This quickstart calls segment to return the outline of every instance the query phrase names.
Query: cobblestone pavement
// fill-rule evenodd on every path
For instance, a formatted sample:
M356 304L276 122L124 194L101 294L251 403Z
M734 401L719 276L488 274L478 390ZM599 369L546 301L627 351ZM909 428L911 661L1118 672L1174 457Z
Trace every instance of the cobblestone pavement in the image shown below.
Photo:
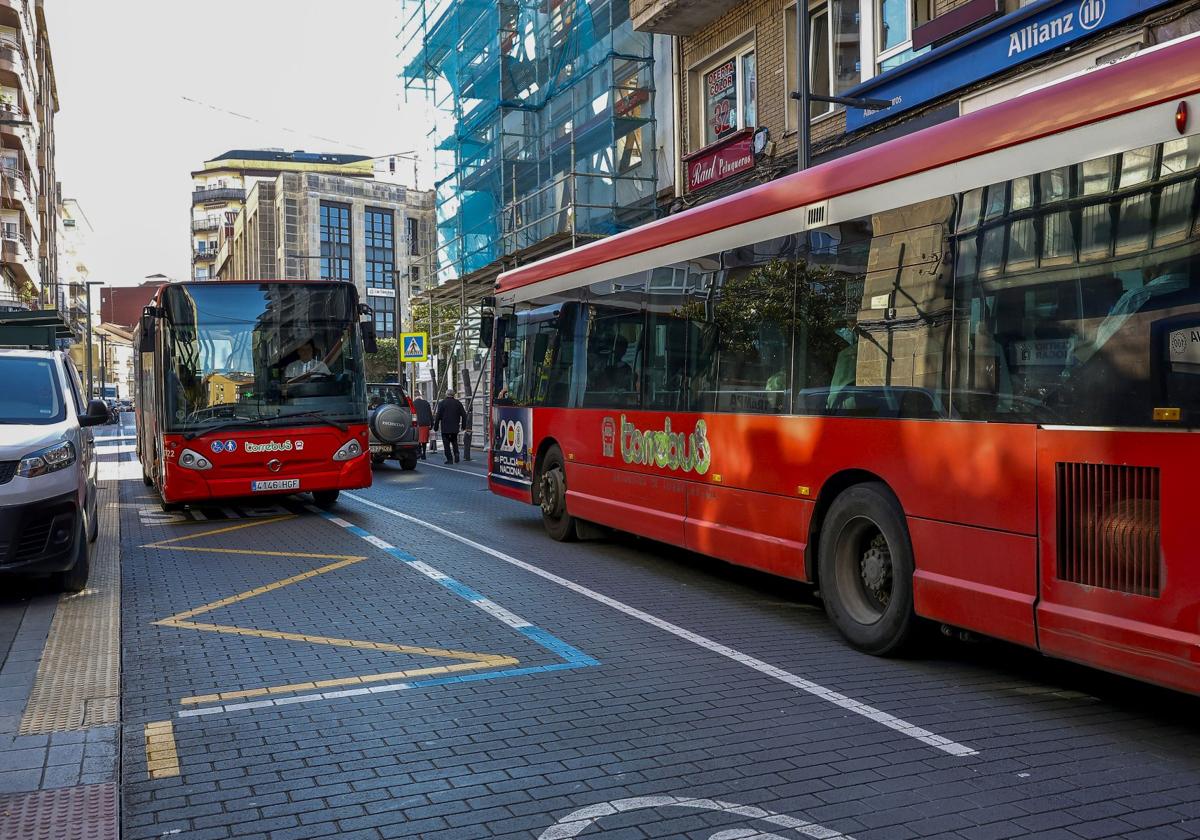
M861 838L1171 838L1200 836L1200 701L996 644L934 641L918 656L887 661L860 655L840 642L808 589L628 537L561 545L543 535L536 510L488 494L478 461L449 468L430 462L411 474L385 465L370 490L345 494L331 517L306 508L302 498L277 504L264 500L182 514L164 514L140 481L122 481L123 597L123 821L125 837L247 838L358 837L477 838Z

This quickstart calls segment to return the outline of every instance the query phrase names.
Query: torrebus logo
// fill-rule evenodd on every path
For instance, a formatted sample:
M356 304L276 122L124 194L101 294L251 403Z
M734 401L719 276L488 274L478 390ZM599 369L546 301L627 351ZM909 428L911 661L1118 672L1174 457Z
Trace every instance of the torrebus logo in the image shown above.
M711 464L711 449L706 437L707 429L705 420L697 420L693 432L674 432L670 417L664 420L662 429L640 430L622 414L620 420L620 449L622 458L626 464L638 464L705 475ZM612 427L612 418L605 418L603 429L605 440L605 455L610 454L607 436Z

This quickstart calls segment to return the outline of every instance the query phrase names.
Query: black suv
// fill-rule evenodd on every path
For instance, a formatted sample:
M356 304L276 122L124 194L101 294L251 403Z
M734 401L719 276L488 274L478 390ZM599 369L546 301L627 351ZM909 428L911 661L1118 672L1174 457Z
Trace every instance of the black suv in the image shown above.
M419 454L418 434L415 422L415 411L412 401L398 383L368 383L366 387L368 403L369 447L373 464L379 464L390 458L397 460L403 470L413 470L416 466Z

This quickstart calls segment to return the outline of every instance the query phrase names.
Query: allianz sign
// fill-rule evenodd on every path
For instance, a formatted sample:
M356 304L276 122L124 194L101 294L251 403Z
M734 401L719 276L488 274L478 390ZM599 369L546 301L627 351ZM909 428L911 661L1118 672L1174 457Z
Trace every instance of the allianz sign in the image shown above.
M1028 25L1010 35L1009 40L1008 57L1018 56L1031 48L1057 39L1076 31L1076 25L1083 30L1091 30L1097 27L1103 20L1106 9L1105 0L1082 0L1077 12L1070 11L1049 20Z

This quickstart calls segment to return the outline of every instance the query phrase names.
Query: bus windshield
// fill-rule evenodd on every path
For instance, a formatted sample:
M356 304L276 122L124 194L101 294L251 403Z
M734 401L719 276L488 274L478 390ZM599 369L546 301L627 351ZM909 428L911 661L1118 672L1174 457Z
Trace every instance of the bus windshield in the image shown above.
M164 396L167 427L176 431L193 431L232 420L261 421L305 414L291 422L362 422L366 410L363 383L363 351L357 329L358 313L353 288L341 283L320 284L300 283L237 284L209 283L167 287L164 291Z

